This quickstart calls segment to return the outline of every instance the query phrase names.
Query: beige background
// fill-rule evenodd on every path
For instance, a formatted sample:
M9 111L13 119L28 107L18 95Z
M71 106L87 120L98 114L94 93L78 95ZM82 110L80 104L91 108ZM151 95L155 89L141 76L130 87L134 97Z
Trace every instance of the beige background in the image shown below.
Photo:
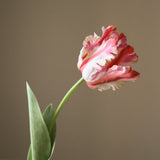
M115 92L111 90L102 93L88 88L84 83L76 90L64 107L58 119L57 143L53 158L55 160L160 160L160 123L159 82L159 65L160 54L159 50L160 36L160 9L160 0L151 0L83 0L79 1L73 0L41 0L37 1L9 0L0 0L0 37L1 41L0 46L0 131L0 159L26 159L29 142L28 112L25 85L25 81L29 82L37 97L42 110L51 102L55 105L55 108L67 90L81 77L81 73L77 69L76 65L79 52L82 46L82 42L86 36L95 32L101 36L101 26L107 26L110 24L117 25L119 32L124 32L128 38L128 42L134 46L136 52L139 56L139 61L135 68L141 73L141 79L133 83L129 83L119 90Z

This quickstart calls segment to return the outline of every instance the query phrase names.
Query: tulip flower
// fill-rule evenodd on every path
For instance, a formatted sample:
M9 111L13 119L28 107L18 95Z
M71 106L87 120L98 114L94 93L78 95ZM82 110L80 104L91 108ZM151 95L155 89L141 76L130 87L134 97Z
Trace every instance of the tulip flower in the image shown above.
M119 34L116 32L116 28L111 25L106 29L103 27L102 29L103 33L101 38L95 34L93 36L89 36L84 40L82 49L81 49L77 65L82 74L82 78L77 81L66 94L61 101L55 111L52 104L48 105L43 114L40 109L37 98L31 89L28 83L26 83L27 92L28 100L29 116L30 130L30 136L31 144L29 148L27 160L50 160L52 156L55 147L56 131L56 121L59 114L64 104L70 96L75 89L85 80L87 84L90 88L97 89L100 91L106 90L111 88L114 90L119 88L127 81L134 81L139 78L140 74L132 69L131 65L138 61L138 56L134 52L134 48L127 44L127 40L125 35L123 33Z
M137 62L138 61L138 57L134 52L134 48L131 46L127 44L127 40L125 35L123 33L119 34L116 31L116 27L115 27L111 25L106 28L102 27L102 33L103 31L102 37L97 36L96 34L89 36L84 40L82 49L81 49L77 65L82 74L82 76L90 88L97 89L100 91L106 90L111 88L114 90L119 88L123 85L125 81L134 81L139 78L140 74L134 70L133 70L131 66L132 64Z

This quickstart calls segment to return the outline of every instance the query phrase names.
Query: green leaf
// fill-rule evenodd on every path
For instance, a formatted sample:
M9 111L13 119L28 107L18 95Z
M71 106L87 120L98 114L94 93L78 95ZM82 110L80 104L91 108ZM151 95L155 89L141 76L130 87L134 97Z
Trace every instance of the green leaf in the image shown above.
M52 118L54 114L53 105L51 104L49 105L48 105L43 114L43 118L48 129L49 131L49 126ZM50 157L52 156L54 150L55 144L56 129L56 122L55 125L54 124L51 134L50 132L51 145L51 149L52 147ZM31 147L29 147L28 157L27 160L32 160L32 158Z
M51 103L50 106L49 104L43 113L43 118L46 125L49 131L49 126L52 118L54 114L53 106ZM52 132L50 133L51 145L51 151L50 156L52 156L54 150L55 144L56 130L56 123L55 123L52 129ZM28 157L27 160L32 160L32 156L31 147L29 147Z
M50 123L54 114L54 111L53 106L51 103L50 106L49 104L43 114L43 117L45 122L48 129L49 131ZM54 150L55 144L56 130L56 121L55 124L53 126L52 130L50 134L51 144L51 155L52 155Z
M30 145L27 157L27 160L32 160L32 154L31 147Z
M28 155L28 160L48 160L49 157L51 152L51 145L49 133L41 113L38 102L34 94L28 84L29 83L26 83L28 100L29 113L30 131L31 147L31 151L28 152L31 153L32 151L32 156Z
M45 122L48 129L49 131L50 123L54 114L53 105L51 104L48 106L47 107L45 111L44 110L43 117ZM54 150L55 144L56 130L56 121L53 127L51 132L50 133L51 145L51 149L50 158L52 155Z

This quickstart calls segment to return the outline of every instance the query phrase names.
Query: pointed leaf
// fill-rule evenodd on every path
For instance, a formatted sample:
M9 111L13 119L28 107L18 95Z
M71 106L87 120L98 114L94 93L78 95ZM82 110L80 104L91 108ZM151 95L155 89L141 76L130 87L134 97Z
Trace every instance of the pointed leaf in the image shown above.
M48 129L49 129L49 126L52 118L54 114L53 105L51 104L49 105L48 105L43 114L43 118ZM51 134L50 132L51 146L51 151L50 156L52 156L54 150L55 144L56 129L56 122L55 125L54 124ZM29 149L28 156L27 160L32 160L31 146Z
M28 84L29 83L26 83L28 99L29 114L30 130L31 148L32 156L32 160L48 160L49 156L50 156L51 148L50 137L48 131L48 130L42 116L39 106L38 102L34 94ZM30 158L30 156L27 157Z
M43 114L43 117L49 131L50 123L54 114L53 106L51 103L46 109ZM55 123L50 134L51 144L51 155L52 155L54 150L55 144L56 130L56 121Z

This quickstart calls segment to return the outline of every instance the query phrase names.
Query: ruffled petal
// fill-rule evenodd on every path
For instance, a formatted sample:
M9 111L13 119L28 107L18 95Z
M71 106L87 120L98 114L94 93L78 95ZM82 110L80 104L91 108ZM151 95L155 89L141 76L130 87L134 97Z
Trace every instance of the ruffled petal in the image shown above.
M105 44L102 44L93 56L83 61L80 67L80 70L82 73L83 78L87 81L94 81L98 79L106 74L106 70L108 65L113 58L114 60L114 58L117 53L116 41L114 39L110 39L107 41L103 43Z
M102 78L97 80L98 81L91 82L87 82L87 85L91 88L96 88L100 90L103 90L111 88L114 90L115 88L119 88L120 86L120 81L122 85L123 80L124 81L134 81L139 78L140 74L137 72L133 70L132 69L130 66L117 66L115 65L113 66L108 70L106 75Z
M133 47L128 45L127 47L120 52L120 56L118 61L117 64L120 65L130 65L134 63L137 63L138 59L138 57L136 53L134 53L134 48Z
M108 40L112 34L116 29L118 27L110 25L105 29L103 26L102 29L103 34L101 38L99 39L98 44L103 44L101 43L105 40Z

